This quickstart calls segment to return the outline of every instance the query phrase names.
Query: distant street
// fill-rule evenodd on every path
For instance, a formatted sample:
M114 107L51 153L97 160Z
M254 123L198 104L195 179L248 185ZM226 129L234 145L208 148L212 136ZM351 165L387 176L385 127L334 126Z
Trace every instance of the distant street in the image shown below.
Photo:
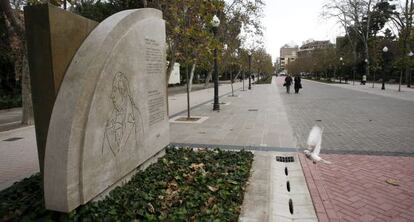
M12 108L14 109L0 110L0 132L9 130L17 128L22 127L21 123L22 109L20 108Z
M295 94L286 94L285 90L279 90L287 112L290 123L297 138L299 146L305 147L306 141L309 131L313 125L318 124L324 128L322 152L339 153L358 153L395 155L397 154L414 155L414 102L405 100L377 95L361 91L357 91L331 85L323 84L311 81L302 80L303 88L299 95ZM278 78L278 87L282 88L283 78Z

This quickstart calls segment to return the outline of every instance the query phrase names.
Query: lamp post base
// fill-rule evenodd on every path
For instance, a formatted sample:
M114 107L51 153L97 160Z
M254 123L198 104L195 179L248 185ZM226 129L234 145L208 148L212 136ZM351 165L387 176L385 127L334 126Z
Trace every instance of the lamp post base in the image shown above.
M213 106L213 111L219 111L220 109L220 105L218 103L214 103Z

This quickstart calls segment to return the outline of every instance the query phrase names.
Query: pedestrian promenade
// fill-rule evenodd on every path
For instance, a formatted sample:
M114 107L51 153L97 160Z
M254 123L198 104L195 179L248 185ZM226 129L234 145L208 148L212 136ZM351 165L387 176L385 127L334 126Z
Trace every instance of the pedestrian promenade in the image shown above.
M385 90L381 90L382 84L380 83L376 83L372 84L372 82L367 82L366 85L361 85L360 82L355 81L354 85L352 81L348 81L348 84L335 84L325 83L314 81L312 81L322 84L327 84L329 85L343 88L377 95L398 99L410 101L414 102L414 85L410 88L409 88L405 85L401 85L400 91L398 91L399 85L397 84L385 84ZM304 79L304 81L310 81L312 80L308 80Z
M297 139L288 118L286 105L281 98L285 92L281 84L282 78L274 78L271 85L253 85L251 90L247 90L247 81L243 92L241 83L235 83L233 88L235 96L231 96L231 87L228 83L220 85L220 96L221 108L219 112L212 110L213 88L191 92L191 116L206 117L203 123L170 123L170 140L172 144L202 147L218 147L235 150L246 148L256 154L239 221L394 221L409 221L413 218L414 206L413 157L396 157L388 156L323 154L322 157L332 162L331 165L319 164L315 165L304 157L298 148ZM12 183L39 171L38 166L34 126L0 132L0 189L4 189ZM178 116L187 116L187 99L186 94L169 95L169 115L171 119ZM331 85L361 92L382 94L389 97L393 93L392 88L386 92L369 89L364 86L331 84ZM275 156L294 156L294 163L277 163ZM293 213L289 212L289 200L293 200ZM399 186L387 183L387 179L393 179ZM405 89L408 96L414 93L411 89ZM408 100L401 94L397 94L398 98ZM287 180L292 187L286 191ZM289 176L285 171L285 166L289 171Z
M296 142L274 80L272 84L258 85L252 85L252 90L247 90L247 81L243 92L242 82L233 84L234 96L232 96L230 84L220 84L220 102L223 103L219 112L212 111L213 88L191 92L191 115L208 117L204 123L198 124L171 123L170 128L171 143L196 146L201 145L217 146L226 149L237 149L246 148L255 152L255 159L242 211L241 221L291 221L295 218L317 221L316 216L299 162L297 161L289 166L292 175L284 175L285 164L276 162L275 155L292 155L298 161ZM0 163L0 185L4 188L21 179L38 171L34 131L34 126L0 133L0 149L2 153ZM186 94L176 94L169 97L169 117L175 117L179 115L186 115L187 101ZM294 197L290 197L286 188L286 179L293 181ZM289 214L289 198L293 198L297 205L295 215ZM15 141L3 141L14 137L20 137Z

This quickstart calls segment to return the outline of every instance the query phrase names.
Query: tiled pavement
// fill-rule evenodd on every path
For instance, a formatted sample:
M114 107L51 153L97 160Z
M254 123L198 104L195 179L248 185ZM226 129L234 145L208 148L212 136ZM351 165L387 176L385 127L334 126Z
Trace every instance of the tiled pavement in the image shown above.
M329 85L307 80L303 80L303 88L299 94L287 94L279 89L283 103L288 115L289 122L292 127L299 146L304 147L309 130L316 124L324 128L324 135L322 152L339 153L377 154L384 155L414 155L414 118L413 114L414 108L414 101L410 101L393 98L386 96L338 87L334 84ZM283 79L278 77L278 85L281 89ZM407 92L411 95L414 99L414 91Z
M33 126L2 132L0 132L0 190L6 188L14 183L39 171L38 157L37 155L36 142L34 132L34 126ZM17 139L13 141L4 141L8 139Z
M258 100L253 99L251 92L237 92L243 97L239 98L222 97L221 101L229 101L233 105L226 107L219 113L231 112L232 118L218 119L221 123L226 122L235 125L230 128L221 128L211 132L211 138L218 141L207 140L203 143L246 145L250 142L264 146L278 146L293 147L297 140L302 146L311 126L317 123L326 127L324 137L323 150L349 152L365 150L370 153L394 155L398 152L410 156L413 152L414 134L412 110L414 110L413 102L397 100L393 98L356 91L304 81L304 90L298 95L285 95L282 90L277 90L263 86L257 87L253 91L268 95ZM398 157L326 154L322 156L334 164L329 165L314 165L301 156L301 162L316 211L320 221L414 221L414 157ZM25 169L38 170L33 128L0 133L0 161L2 166L0 178L4 175L25 177ZM170 116L183 110L187 107L180 97L169 99L175 102L175 107L170 107ZM13 146L1 140L17 135L25 139L14 141ZM194 131L200 141L207 138L207 131ZM395 187L384 182L389 178L399 180L400 186ZM248 125L235 120L241 117L246 114L247 121L256 123ZM195 102L199 98L211 98L211 92L193 97ZM258 129L270 123L269 132L262 132ZM204 114L201 107L193 109L194 114ZM20 167L18 160L29 160L26 169L20 161ZM289 130L284 129L273 132L274 128L288 126ZM218 138L216 131L221 131L226 136ZM185 137L185 142L191 143L193 138ZM252 108L258 108L258 112L248 112ZM18 169L20 173L12 173L11 169ZM234 140L233 135L246 141ZM3 158L11 153L13 158ZM244 98L248 98L247 102L240 102ZM218 113L209 113L213 116L218 116ZM268 121L273 119L277 124ZM221 92L228 90L223 87ZM296 138L291 135L293 130ZM240 129L239 133L233 129Z
M305 155L300 155L300 159L305 176L319 221L348 221L352 222L357 221L385 221L383 222L394 221L404 222L407 221L414 221L414 157L408 157L373 156L361 155L344 155L329 154L321 156L333 163L331 164L314 164L303 156ZM386 179L393 179L398 181L399 186L394 186L387 183Z

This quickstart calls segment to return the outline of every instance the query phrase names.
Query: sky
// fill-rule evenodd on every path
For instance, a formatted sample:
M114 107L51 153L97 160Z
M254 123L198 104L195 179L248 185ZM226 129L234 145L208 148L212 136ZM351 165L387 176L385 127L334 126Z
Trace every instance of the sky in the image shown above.
M279 57L281 47L285 44L289 44L293 43L300 46L305 41L309 39L320 40L329 40L334 43L336 37L342 33L340 26L334 21L328 21L320 17L323 5L326 0L265 0L266 5L264 11L265 16L262 19L262 23L265 28L264 33L264 42L267 52L272 55L272 60L275 61L277 57Z

